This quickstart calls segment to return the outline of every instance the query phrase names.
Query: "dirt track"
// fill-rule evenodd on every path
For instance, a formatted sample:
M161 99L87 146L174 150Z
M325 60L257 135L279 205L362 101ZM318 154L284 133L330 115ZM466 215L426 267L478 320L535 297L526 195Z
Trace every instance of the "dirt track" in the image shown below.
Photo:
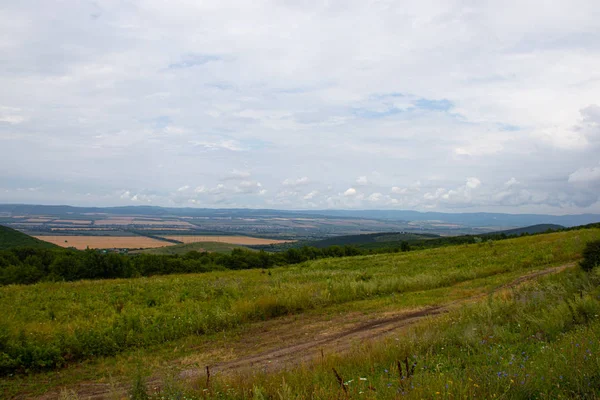
M424 318L447 312L459 305L480 299L490 294L482 294L438 306L431 306L416 311L399 313L399 314L362 323L341 332L329 335L325 337L294 344L248 357L213 365L210 370L217 372L225 373L247 368L275 371L289 365L295 365L310 361L320 356L320 349L326 348L328 353L338 353L346 351L356 342L379 338L389 333L410 325ZM518 278L509 283L495 289L495 292L515 287L520 284L538 277L561 271L575 265L571 263L566 265L529 273ZM192 369L181 372L180 377L185 378L194 377L205 374L205 370Z
M346 352L357 343L382 338L389 334L410 326L423 319L447 312L461 305L487 297L491 293L484 293L436 306L427 307L414 311L404 311L373 320L367 315L362 315L357 322L346 323L341 330L322 333L311 332L312 337L306 341L308 332L295 331L290 334L290 326L273 321L274 327L268 335L286 335L283 345L254 354L210 365L210 374L231 374L248 370L257 371L274 372L283 368L310 362L319 358L323 348L327 354ZM69 389L76 392L81 399L103 399L126 393L126 386L112 389L109 384L83 383ZM492 293L512 288L539 277L562 271L575 265L575 262L529 273L495 289ZM202 378L206 376L206 369L191 368L182 370L179 378L186 379ZM161 386L162 377L152 377L147 384L152 387ZM52 392L40 397L45 400L58 398L58 392ZM341 315L340 320L327 321L328 325L340 324L346 317ZM251 341L258 341L262 338L252 338Z

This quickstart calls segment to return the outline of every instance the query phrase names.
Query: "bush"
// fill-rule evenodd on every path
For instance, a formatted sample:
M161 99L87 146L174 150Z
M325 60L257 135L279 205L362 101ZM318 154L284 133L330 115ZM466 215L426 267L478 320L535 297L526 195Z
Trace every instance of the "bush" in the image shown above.
M583 259L580 263L581 268L586 271L589 271L598 266L600 266L600 240L587 243L585 248L583 251Z

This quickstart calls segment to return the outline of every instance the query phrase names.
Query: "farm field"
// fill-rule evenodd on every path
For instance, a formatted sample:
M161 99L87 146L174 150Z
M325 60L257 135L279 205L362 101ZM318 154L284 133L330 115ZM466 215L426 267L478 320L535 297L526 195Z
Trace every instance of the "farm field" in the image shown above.
M599 229L590 229L404 253L317 260L294 266L260 270L231 271L122 280L41 283L29 286L12 285L0 288L0 302L5 312L2 327L2 352L15 355L24 351L29 357L3 359L4 374L19 363L30 363L12 370L17 376L3 378L0 384L6 398L21 394L59 396L61 386L85 396L94 388L102 399L120 393L142 368L153 386L185 394L189 398L256 398L256 393L275 398L284 391L291 398L395 398L402 392L413 398L430 398L452 392L454 397L488 398L519 389L513 383L525 378L517 366L526 364L530 373L545 362L556 366L544 376L558 379L559 374L580 387L600 380L600 372L584 358L586 349L594 352L590 362L596 363L600 328L594 316L600 313L595 276L583 274L574 266L587 242L600 239ZM556 349L567 346L565 354L590 371L588 375L572 373L542 348ZM523 383L524 390L544 389L545 398L556 398L552 391L564 395L565 385L541 387L541 373ZM419 369L399 375L396 361L409 357ZM203 372L206 365L215 366L209 392L203 391L207 378ZM589 339L582 354L568 341ZM335 369L347 384L341 386L331 368ZM20 375L19 368L26 368L32 375ZM313 347L297 347L310 342ZM363 339L371 342L361 347Z
M217 236L209 235L211 236L191 235L167 235L163 238L179 241L183 243L216 242L240 245L263 245L287 243L294 242L293 240L283 240L259 238L246 236Z
M33 236L37 239L63 247L74 247L77 249L83 250L87 248L100 249L123 248L154 248L172 245L173 243L141 236L65 236L57 236L46 235L42 236Z

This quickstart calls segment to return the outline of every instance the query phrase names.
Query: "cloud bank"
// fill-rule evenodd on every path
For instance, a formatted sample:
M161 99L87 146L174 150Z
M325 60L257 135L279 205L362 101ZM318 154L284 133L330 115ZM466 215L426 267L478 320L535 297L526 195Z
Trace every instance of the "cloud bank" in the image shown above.
M600 212L600 29L600 4L594 0L475 3L462 1L404 2L372 1L287 2L263 1L82 1L44 2L26 0L0 3L0 202L94 205L152 204L169 206L315 208L387 208L450 211L536 212L553 213Z

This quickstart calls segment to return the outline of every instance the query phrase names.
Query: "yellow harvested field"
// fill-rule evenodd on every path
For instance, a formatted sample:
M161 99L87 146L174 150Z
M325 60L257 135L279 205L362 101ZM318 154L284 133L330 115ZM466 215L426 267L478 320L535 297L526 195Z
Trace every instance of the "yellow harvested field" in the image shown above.
M94 248L97 249L124 248L150 248L163 247L173 245L173 243L166 242L146 237L138 236L34 236L38 239L64 247L74 247L78 249Z
M30 218L26 220L24 221L26 222L47 222L53 220L50 218Z
M96 220L94 225L137 225L160 226L194 226L188 222L184 221L172 220L162 220L158 221L146 220L136 220L132 218L118 218L113 219Z
M87 225L91 223L91 221L89 220L70 220L67 219L63 220L54 220L53 223L65 223L70 224Z
M133 218L124 217L122 218L114 218L99 220L94 221L95 226L96 225L128 225L132 223L133 219Z
M295 240L283 240L258 238L243 236L207 236L187 235L183 236L175 235L162 236L162 237L182 242L186 244L190 243L207 242L217 242L241 245L263 245L293 242Z

